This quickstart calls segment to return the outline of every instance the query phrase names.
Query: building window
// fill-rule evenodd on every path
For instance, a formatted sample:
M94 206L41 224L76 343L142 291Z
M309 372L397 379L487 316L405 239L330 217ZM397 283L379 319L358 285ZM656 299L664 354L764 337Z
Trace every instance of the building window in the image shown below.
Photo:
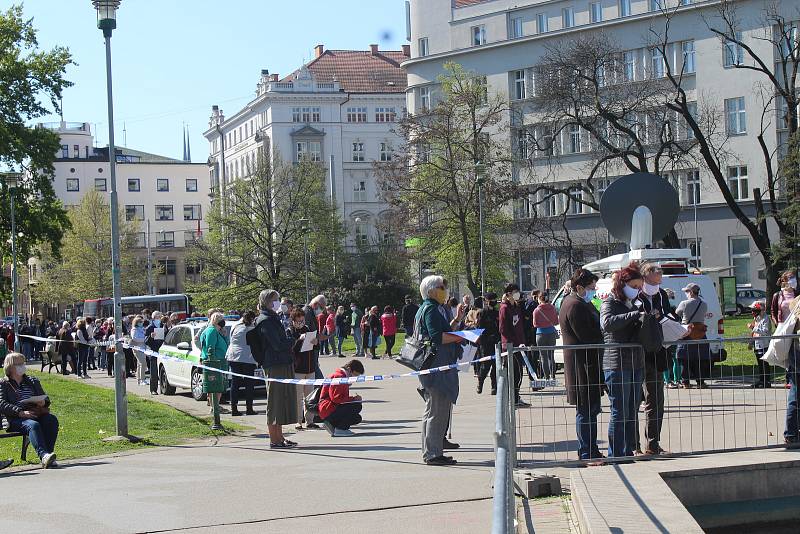
M619 0L619 17L626 17L631 15L631 0Z
M169 294L177 291L177 283L176 279L177 265L177 261L174 259L159 259L157 263L159 270L162 274L159 276L158 285L158 294Z
M396 119L396 108L392 107L377 107L375 113L375 122L394 122Z
M694 102L687 103L687 108L691 117L696 120L697 114L697 104L698 103ZM691 140L695 138L694 131L688 123L688 121L684 121L686 122L685 127L685 135L687 140Z
M202 210L201 205L197 204L193 204L191 205L184 205L183 208L184 216L184 220L190 221L191 220L202 220Z
M701 201L701 184L699 170L687 171L686 183L687 199L687 205L699 205Z
M568 128L568 153L581 153L581 136L580 127L574 124L570 124Z
M728 186L732 195L735 200L744 200L749 198L748 175L748 170L747 166L734 166L728 168Z
M520 17L513 17L510 21L510 38L514 39L523 37L523 19Z
M517 70L513 72L513 95L516 100L521 100L527 98L526 89L526 81L525 70Z
M65 159L69 158L69 145L65 144L61 146L61 158Z
M750 241L748 237L737 237L731 236L729 239L729 250L730 264L734 266L734 273L737 285L751 283L750 274Z
M356 246L360 247L364 247L368 245L368 233L367 226L366 222L362 221L357 221L355 224L355 230L354 234Z
M321 118L321 107L294 107L292 112L293 122L298 123L320 122Z
M664 57L660 49L654 48L650 50L651 56L651 78L661 78L665 76L665 70Z
M743 49L739 44L726 40L723 45L724 61L724 67L729 68L743 63L743 57L744 53ZM738 41L742 41L742 33L737 31L734 35Z
M352 123L362 123L367 122L367 107L352 107L347 109L347 122Z
M548 31L548 19L545 13L540 13L536 15L537 25L537 33L544 33Z
M422 109L430 109L431 100L430 95L430 87L419 87L420 107Z
M69 192L76 192L80 190L79 185L79 179L77 178L68 178L66 181L66 190Z
M187 261L185 265L185 272L187 276L192 275L200 275L202 272L202 264L191 261Z
M418 53L419 57L424 57L429 55L429 44L428 39L429 38L426 37L418 39Z
M590 3L590 7L591 21L593 23L597 23L603 21L602 9L602 5L600 2Z
M627 51L623 53L623 73L624 81L629 82L635 81L636 67L636 59L634 51Z
M73 159L74 157L76 159L80 157L80 146L78 145L73 145Z
M163 221L172 221L174 218L172 205L155 205L155 216L156 220Z
M679 0L679 5L684 6L691 5L693 2L693 0Z
M169 179L163 178L158 178L157 181L157 192L168 192L169 190Z
M474 46L478 46L486 44L486 34L484 25L479 25L471 27L472 45Z
M724 103L725 109L727 133L730 135L746 134L746 116L745 101L744 97L737 97L739 98L726 99Z
M197 179L193 179L187 178L185 181L185 188L186 192L197 192L198 190L198 183Z
M125 208L126 217L126 221L143 221L145 213L143 205L126 205Z
M302 161L321 162L321 143L318 141L298 141L296 144L296 151L297 161Z
M145 232L136 232L134 235L134 248L145 248L147 245L147 236Z
M392 161L392 149L389 143L381 142L380 145L380 162L388 162Z
M579 187L574 187L569 190L570 202L570 213L575 215L584 213L585 204L582 203L583 199L583 190Z
M354 183L353 202L367 202L366 187L366 181L356 181Z
M575 25L574 16L574 7L562 8L562 28L570 28Z
M651 12L660 11L662 10L663 4L663 0L649 0L649 9Z
M688 41L684 41L681 46L682 47L683 67L683 73L694 73L696 68L695 65L695 44L693 40Z
M174 231L161 231L157 233L158 238L157 241L157 248L171 248L175 246Z
M364 146L363 142L352 142L352 162L365 162Z
M107 190L107 184L106 179L102 178L96 178L94 181L95 191L102 192L108 191Z

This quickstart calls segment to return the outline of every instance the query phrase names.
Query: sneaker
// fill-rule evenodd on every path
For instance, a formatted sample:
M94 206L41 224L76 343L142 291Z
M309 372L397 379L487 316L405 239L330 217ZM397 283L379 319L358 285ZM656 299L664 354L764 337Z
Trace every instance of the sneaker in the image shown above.
M356 435L351 430L347 429L345 429L335 428L332 437L348 437Z
M460 448L460 444L451 442L446 438L445 438L443 442L443 449L446 450L451 450L458 449Z
M518 399L515 404L515 407L519 408L530 407L530 405L531 404L527 403L521 399Z
M269 449L288 449L296 447L296 444L290 443L291 442L282 441L284 442L274 443L270 443L269 447L271 448Z
M431 458L432 459L425 460L425 465L441 466L445 466L454 465L458 462L456 460L450 457L442 456Z
M52 466L56 459L56 454L54 453L48 453L43 456L41 460L42 465L44 469L48 469Z
M8 460L4 460L0 461L0 470L4 469L12 465L13 463L13 459L6 459Z
M302 424L297 424L295 427L295 428L297 431L301 431L305 430L305 429Z
M325 420L324 422L323 420L323 425L332 437L334 436L335 428L329 421Z
M306 429L318 429L321 427L317 424L312 422L313 423L307 423L306 425Z

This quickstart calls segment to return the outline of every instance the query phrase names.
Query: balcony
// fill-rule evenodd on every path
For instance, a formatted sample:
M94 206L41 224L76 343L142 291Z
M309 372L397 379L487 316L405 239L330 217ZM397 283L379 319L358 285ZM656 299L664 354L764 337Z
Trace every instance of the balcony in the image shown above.
M298 92L309 93L336 93L340 92L340 84L337 82L313 82L307 83L271 81L264 84L266 92L287 93Z

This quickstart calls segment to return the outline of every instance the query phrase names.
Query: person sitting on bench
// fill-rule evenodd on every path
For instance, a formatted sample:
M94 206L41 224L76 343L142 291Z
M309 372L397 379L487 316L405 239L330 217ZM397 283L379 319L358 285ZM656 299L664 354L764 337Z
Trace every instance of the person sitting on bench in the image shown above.
M39 455L43 468L56 467L54 450L59 428L58 419L49 412L50 400L46 395L38 379L26 374L25 358L21 353L11 352L4 359L5 378L0 379L0 414L9 419L9 431L25 434Z
M360 396L349 396L350 384L339 384L337 385L324 385L320 393L319 402L319 415L325 427L333 437L353 436L353 432L348 428L361 422L362 400ZM364 374L364 367L361 361L353 359L341 368L336 370L329 379L356 377Z

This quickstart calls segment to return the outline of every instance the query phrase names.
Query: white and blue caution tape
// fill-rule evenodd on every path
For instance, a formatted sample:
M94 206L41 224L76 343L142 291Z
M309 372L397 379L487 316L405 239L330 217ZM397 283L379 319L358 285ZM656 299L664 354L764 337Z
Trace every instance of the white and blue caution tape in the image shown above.
M31 339L37 341L47 342L56 344L61 343L68 343L85 345L95 347L106 347L116 344L112 341L94 341L90 343L83 342L76 339L67 341L60 340L56 338L43 338L45 337L27 335L19 334L18 337Z

